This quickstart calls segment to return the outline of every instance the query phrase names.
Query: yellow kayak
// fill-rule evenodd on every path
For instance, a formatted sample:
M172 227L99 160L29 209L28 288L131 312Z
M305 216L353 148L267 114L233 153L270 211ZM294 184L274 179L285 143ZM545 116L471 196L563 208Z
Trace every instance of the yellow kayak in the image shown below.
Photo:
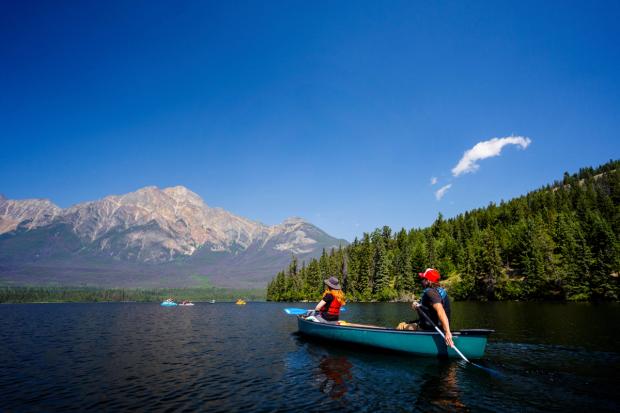
M247 303L244 300L240 299L239 298L236 302L237 305L244 305Z

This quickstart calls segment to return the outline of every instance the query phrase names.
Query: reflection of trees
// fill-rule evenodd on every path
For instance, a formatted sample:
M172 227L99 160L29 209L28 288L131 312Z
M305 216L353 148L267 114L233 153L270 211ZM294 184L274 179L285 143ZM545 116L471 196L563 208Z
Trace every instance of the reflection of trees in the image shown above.
M458 363L453 361L436 365L437 371L428 371L424 380L420 388L420 392L415 406L422 411L427 411L437 409L444 411L469 411L470 409L465 405L461 399L461 391L458 381Z
M352 364L348 360L346 357L342 356L337 357L333 356L324 356L319 363L320 372L322 381L320 387L322 392L329 395L333 399L340 399L347 391L347 381L351 381L353 377L351 371Z

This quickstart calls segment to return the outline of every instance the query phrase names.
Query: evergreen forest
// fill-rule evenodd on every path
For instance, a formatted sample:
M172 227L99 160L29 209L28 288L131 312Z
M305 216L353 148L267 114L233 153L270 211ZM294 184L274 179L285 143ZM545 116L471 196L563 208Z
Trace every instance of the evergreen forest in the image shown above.
M223 301L233 301L239 298L253 301L264 300L264 290L253 289L243 290L212 287L177 288L141 289L126 289L116 288L112 289L79 287L39 286L0 286L0 303L37 303L46 302L50 303L63 302L160 302L168 298L172 298L176 301L188 300L197 302L214 300Z
M437 268L442 276L442 284L456 300L560 300L583 301L619 300L620 295L620 161L616 160L596 168L584 168L572 175L565 173L562 180L512 200L466 212L448 220L440 214L429 228L394 231L387 226L362 235L346 247L323 252L320 258L300 263L294 256L287 269L278 273L267 286L267 301L318 301L323 291L323 280L332 275L339 277L348 301L383 301L406 300L421 292L417 274L429 267Z

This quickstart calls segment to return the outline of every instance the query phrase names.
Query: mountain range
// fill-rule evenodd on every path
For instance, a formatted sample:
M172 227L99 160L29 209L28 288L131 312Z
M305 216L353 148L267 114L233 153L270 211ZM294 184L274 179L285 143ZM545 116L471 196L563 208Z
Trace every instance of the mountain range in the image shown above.
M63 209L46 199L10 200L0 195L0 283L7 285L43 285L117 287L182 287L207 285L226 287L264 287L273 274L285 267L293 255L303 261L318 256L322 251L347 245L347 240L334 238L302 218L290 218L277 225L270 226L235 215L221 208L210 207L196 194L182 186L161 189L151 186L123 195L112 195L96 201L82 203Z

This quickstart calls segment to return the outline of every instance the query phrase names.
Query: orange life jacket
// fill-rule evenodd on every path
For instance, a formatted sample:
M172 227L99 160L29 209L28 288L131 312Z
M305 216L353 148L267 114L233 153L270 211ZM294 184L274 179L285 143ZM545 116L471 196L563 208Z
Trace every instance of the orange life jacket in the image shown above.
M340 301L334 296L332 295L333 299L329 305L329 307L324 312L332 316L339 316L340 309L341 305Z

